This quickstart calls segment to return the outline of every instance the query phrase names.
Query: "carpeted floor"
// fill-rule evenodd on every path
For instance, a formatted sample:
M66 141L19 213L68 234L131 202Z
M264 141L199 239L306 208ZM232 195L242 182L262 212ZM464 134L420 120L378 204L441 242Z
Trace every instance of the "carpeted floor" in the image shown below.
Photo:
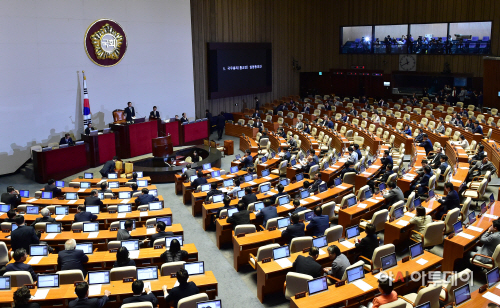
M199 259L205 261L206 270L213 271L218 282L219 297L222 301L224 307L289 307L289 303L281 292L267 297L264 304L260 303L256 296L256 272L249 266L244 267L237 273L233 267L233 254L232 247L228 246L217 250L215 231L203 231L201 217L193 217L191 213L191 206L182 204L182 197L174 194L174 184L156 184L159 192L165 199L173 214L173 222L182 224L186 243L195 243L199 254ZM26 178L18 173L0 177L0 192L5 192L7 186L12 185L19 189L25 189L30 190L30 195L44 186ZM475 271L473 291L486 282L484 274L480 271ZM239 149L239 138L224 135L224 139L229 139L234 141L235 154L242 153ZM233 156L222 158L222 169L228 170ZM443 246L437 246L430 251L442 257ZM493 192L497 198L498 188L491 185L487 190L487 195ZM96 177L100 177L99 171L101 166L84 171L94 173ZM63 179L67 182L84 173L82 172ZM398 259L408 255L408 251L398 252ZM135 159L139 159L150 155L146 155ZM215 133L211 139L216 139ZM442 189L436 191L442 194ZM379 235L383 241L383 234Z

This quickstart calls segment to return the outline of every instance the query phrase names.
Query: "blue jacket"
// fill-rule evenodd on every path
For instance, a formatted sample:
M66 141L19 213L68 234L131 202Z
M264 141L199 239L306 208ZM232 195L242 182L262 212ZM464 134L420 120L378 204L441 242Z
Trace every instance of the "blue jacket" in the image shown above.
M245 168L252 167L253 165L253 157L250 155L248 155L248 156L244 158L243 163L243 167Z
M422 142L422 143L419 144L419 146L424 147L425 151L426 151L426 155L428 155L431 150L432 152L433 148L432 143L428 138L427 140Z
M97 219L97 215L93 214L89 212L78 212L80 213L76 213L74 217L74 222L78 222L93 221Z
M199 186L207 183L207 179L204 177L199 178L201 177L197 178L191 183L191 188L193 189L195 189Z
M475 128L473 129L473 133L477 133L483 135L483 131L480 125L478 125L477 128Z
M288 151L286 151L283 157L284 160L290 161L291 155L292 154Z
M359 161L362 157L362 154L360 150L359 149L355 151L358 155L358 159Z
M415 142L422 142L423 138L423 134L422 133L418 134L415 138Z
M17 262L13 263L10 263L6 265L6 272L13 271L26 271L30 273L33 280L33 281L37 281L37 275L34 271L31 265L27 264L25 264L22 262Z
M343 116L345 117L341 117L341 120L344 122L348 121L347 120L347 116Z
M151 202L158 201L160 200L152 195L146 194L141 194L136 198L135 203L137 205L144 205L149 203Z
M83 265L88 262L88 256L81 250L74 250L65 250L59 251L58 256L58 267L62 270L81 270L84 274L85 272Z
M324 231L329 227L329 216L327 215L320 215L322 216L317 216L312 218L309 224L307 225L306 230L311 231L313 236L320 236L324 235Z
M11 242L12 252L20 248L24 248L28 253L30 244L39 244L40 240L35 231L34 227L24 225L17 228L17 229L11 232Z
M385 170L388 164L393 165L393 158L390 156L389 156L385 158L382 158L382 170Z
M298 222L300 223L289 225L282 233L282 237L289 243L291 243L292 239L296 238L297 237L305 236L305 227L304 223Z
M277 210L278 209L274 206L265 206L261 211L256 214L256 217L263 216L263 225L265 229L268 220L274 218L278 217Z
M404 130L404 134L405 132L406 134L411 136L412 132L411 133L411 128L407 128L409 129Z
M332 121L328 121L326 126L331 129L335 126L334 125Z

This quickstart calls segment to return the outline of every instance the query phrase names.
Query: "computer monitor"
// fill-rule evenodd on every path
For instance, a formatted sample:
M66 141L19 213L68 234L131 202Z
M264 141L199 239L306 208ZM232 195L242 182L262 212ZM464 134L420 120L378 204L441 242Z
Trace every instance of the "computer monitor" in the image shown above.
M490 202L490 203L494 203L495 202L495 198L493 193L492 193L489 198Z
M11 283L10 276L6 276L4 277L0 277L0 291L9 290L11 289Z
M97 222L91 222L89 223L83 223L83 232L98 232L99 230L99 223Z
M329 168L329 164L328 161L325 161L323 165L323 170L325 170Z
M148 194L153 196L156 197L157 197L158 194L157 189L150 189L148 193Z
M131 204L125 204L123 205L118 205L117 208L117 212L120 213L127 213L132 211L132 209Z
M315 218L315 215L313 211L311 210L307 212L304 215L304 220L306 221L310 221L314 216Z
M263 209L265 207L263 202L261 201L257 202L255 202L254 205L255 211L259 211Z
M253 180L253 175L249 174L246 174L244 177L244 182L249 182Z
M158 269L155 265L151 267L137 268L136 271L137 276L137 280L157 280L158 278Z
M31 257L38 256L47 256L48 254L48 246L46 245L40 245L36 244L38 245L30 245L29 248L29 254Z
M361 173L365 172L366 169L364 165L361 165L359 171Z
M119 192L119 199L130 199L131 197L131 192L127 191L123 192Z
M414 259L418 257L423 254L424 254L424 251L422 242L420 242L415 244L414 244L409 247L410 253L411 258Z
M108 173L108 179L116 179L118 178L118 174L116 173Z
M105 198L104 197L104 193L98 192L98 197L100 200L104 200Z
M386 184L384 183L380 183L379 186L379 191L381 191L385 190L386 186Z
M435 195L434 190L429 190L428 193L429 198L433 198Z
M421 206L421 201L419 197L418 196L414 198L413 202L414 208L418 208L416 207Z
M55 183L56 187L60 188L64 188L65 186L65 182L63 181L55 181Z
M265 156L264 155L261 159L261 163L265 163L267 161L267 157Z
M268 183L261 185L259 188L261 193L263 193L268 192L271 188L271 184L269 183Z
M485 202L483 202L480 207L481 213L483 214L487 211L487 207Z
M327 240L326 236L319 236L321 237L314 238L312 244L313 247L316 247L321 248L327 246Z
M18 228L17 224L13 223L11 223L11 232L17 229Z
M109 188L111 189L115 189L120 187L120 183L117 181L111 181L107 182Z
M150 211L161 210L163 209L162 203L159 201L157 202L150 202L148 205Z
M491 270L487 272L486 276L488 287L489 288L490 288L499 281L500 281L500 276L499 269L500 268L496 267Z
M42 192L41 199L52 199L53 197L53 192L44 192L46 191Z
M302 190L300 193L301 200L302 199L304 199L309 197L310 195L310 194L309 190Z
M279 229L284 228L290 225L290 217L282 217L284 218L279 218L277 221L277 225Z
M270 170L268 169L264 169L263 171L262 169L261 175L262 177L266 177L270 175Z
M166 226L171 226L172 224L172 216L167 216L165 217L157 217L156 219L156 223L160 222L160 221L164 222Z
M93 173L84 173L84 179L93 179L93 175L94 177Z
M139 240L122 240L121 243L121 247L125 247L129 250L127 251L132 251L139 250Z
M223 194L219 194L217 195L213 195L212 198L212 202L215 203L219 203L223 201L224 196Z
M30 214L37 215L39 214L39 207L37 206L26 206L26 214Z
M399 206L394 210L393 215L394 219L398 219L402 217L403 217L404 213L404 206L402 205L400 206Z
M354 226L346 228L346 235L347 239L350 239L356 237L360 235L359 226L357 225Z
M227 210L227 213L228 217L231 217L233 214L238 212L238 209L236 208L231 208Z
M222 300L212 300L210 301L197 302L196 304L196 308L222 308L221 301Z
M290 202L289 197L287 194L286 196L282 196L278 197L277 202L280 205L288 204Z
M137 171L135 172L137 176L137 178L143 178L143 171Z
M125 229L125 224L126 220L120 220L120 228L118 229ZM134 220L132 220L133 224L133 230L137 229L136 228L136 221Z
M393 267L397 265L396 253L394 252L385 256L381 257L381 260L382 270L386 270Z
M20 190L19 192L21 197L28 198L29 198L29 190Z
M65 195L65 199L68 200L77 200L78 198L78 194L74 192L67 192Z
M354 206L357 202L355 195L354 197L349 198L347 201L348 208L349 207L350 207Z
M235 160L239 160L241 158L241 154L236 154L235 156Z
M220 177L220 170L216 170L216 171L211 172L211 177L214 178Z
M292 159L290 162L290 166L292 166L292 167L296 165L297 164L296 159Z
M9 211L11 206L7 204L0 204L0 212L7 212Z
M192 182L199 177L197 175L193 175L191 176L190 177L190 182Z
M37 288L58 288L59 286L59 274L40 274L38 275L37 284Z
M80 182L80 188L83 189L87 189L91 188L91 183L89 182Z
M416 308L431 308L430 301L427 302L417 306L414 307Z
M226 179L228 180L224 180L223 183L223 187L227 187L234 186L234 181L231 179Z
M476 220L476 216L474 211L471 211L468 216L468 218L469 224L473 224Z
M137 183L138 187L147 187L148 185L148 181L146 180L137 180L136 185Z
M61 233L61 228L62 230L61 223L47 223L46 226L45 232L48 233Z
M99 214L100 210L100 206L98 205L87 205L86 208L86 212L89 212L96 215Z
M188 273L190 275L201 275L205 273L204 265L204 261L198 261L196 262L184 263L184 268Z
M457 221L457 222L453 224L453 228L455 235L463 231L462 221L461 223L461 221Z
M207 164L203 164L203 170L211 169L211 163L205 163Z
M183 235L178 235L176 236L171 236L165 237L165 245L166 247L170 247L171 242L175 239L178 240L180 245L182 246L183 244Z
M339 176L338 178L335 178L334 182L334 186L338 186L342 184L342 180Z
M211 189L211 185L209 184L205 184L201 185L201 192L206 192L210 190Z
M328 290L327 277L323 276L318 278L307 281L308 286L308 290L309 296Z
M273 259L276 260L289 257L290 255L289 246L282 246L273 249Z
M323 183L319 185L318 189L319 193L321 193L327 190L328 188L326 183Z
M299 173L295 175L296 181L301 181L305 178L304 177L303 173Z
M350 283L360 279L364 279L365 276L364 275L363 265L361 265L350 269L346 271L347 277L347 283Z
M238 166L234 166L230 168L230 173L237 173L239 171Z
M238 191L237 192L237 197L239 198L243 198L241 197L245 196L245 192L244 190L240 190Z
M75 250L81 250L85 253L83 254L92 254L93 252L93 243L77 243L76 246Z
M88 272L88 284L90 285L103 284L109 284L110 282L110 271L105 270L103 271L92 271Z
M461 287L457 288L458 289L453 290L455 299L455 306L458 306L470 300L471 298L469 284L467 283Z
M366 200L372 197L373 195L371 190L369 189L368 188L365 192L364 196L365 200Z

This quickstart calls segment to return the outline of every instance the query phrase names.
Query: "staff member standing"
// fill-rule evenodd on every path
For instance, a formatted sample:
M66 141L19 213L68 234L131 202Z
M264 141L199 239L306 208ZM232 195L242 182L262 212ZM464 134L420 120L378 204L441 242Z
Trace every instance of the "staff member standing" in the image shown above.
M103 166L103 168L99 171L101 175L103 178L107 178L109 173L113 173L115 170L115 162L119 160L118 156L114 156L112 160L106 162Z
M133 122L133 121L135 118L135 109L132 105L132 102L128 102L128 106L126 107L124 111L126 116L126 121L129 122Z
M217 118L217 124L218 140L221 140L222 138L223 133L225 125L225 121L224 112L221 112L219 116Z
M157 106L153 106L153 111L150 112L150 118L155 119L159 119L160 117L159 111L157 111Z

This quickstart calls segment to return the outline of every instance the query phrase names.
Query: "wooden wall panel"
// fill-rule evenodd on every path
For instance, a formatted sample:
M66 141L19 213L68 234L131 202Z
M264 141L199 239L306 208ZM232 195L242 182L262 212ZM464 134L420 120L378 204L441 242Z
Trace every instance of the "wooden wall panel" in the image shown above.
M362 65L371 70L382 70L387 74L398 70L398 55L339 55L339 32L341 26L384 24L479 21L492 20L492 55L500 55L500 0L352 0L346 1L314 0L191 0L192 28L196 116L203 116L206 109L210 109L214 115L223 111L229 112L240 111L246 101L249 107L253 107L253 95L213 100L208 100L206 61L206 42L271 42L273 46L273 92L257 95L262 104L287 95L299 93L299 73L292 70L292 58L298 60L303 72L327 71L331 69L347 69L354 65ZM442 72L446 62L450 64L452 73L470 73L477 77L483 76L483 58L479 56L426 55L417 57L417 70L421 72Z

